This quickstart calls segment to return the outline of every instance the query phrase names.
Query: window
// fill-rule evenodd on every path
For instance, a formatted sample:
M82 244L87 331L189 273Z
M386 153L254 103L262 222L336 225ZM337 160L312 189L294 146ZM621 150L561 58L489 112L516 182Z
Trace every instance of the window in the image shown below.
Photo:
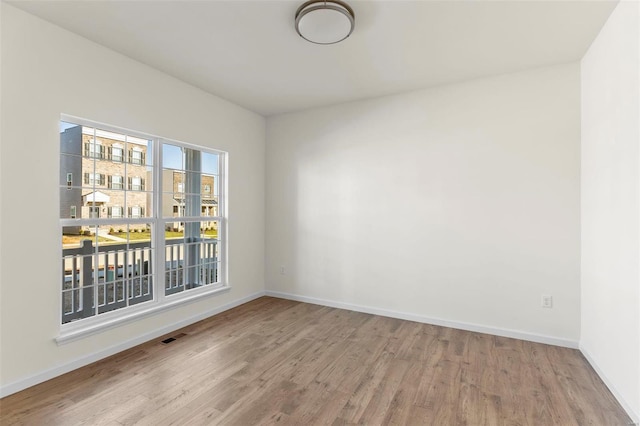
M116 322L219 291L226 288L225 216L212 216L211 198L205 200L200 189L211 183L204 184L202 179L215 179L217 189L224 175L225 153L124 131L77 120L60 122L61 158L61 176L68 176L61 183L61 213L60 227L62 235L61 337L100 328L104 321ZM83 177L84 187L66 191L74 172ZM103 145L111 147L108 157L98 153L104 152L95 141L99 136ZM114 164L125 152L129 161L119 165ZM76 205L81 205L80 217L76 216ZM217 204L225 200L216 192ZM73 137L81 140L76 144L69 142ZM180 195L173 191L178 187L182 189ZM84 150L84 156L72 149ZM95 186L105 186L98 191Z
M143 216L143 208L139 206L133 206L129 208L129 216L132 218L139 218Z
M130 177L128 185L130 190L139 191L145 190L144 189L144 181L145 180L140 177Z
M207 184L206 183L203 187L204 196L207 197L209 197L211 193L211 185Z
M112 207L108 207L108 217L113 218L121 218L123 215L123 208L120 206L110 206Z
M100 186L105 184L105 175L97 173L84 173L84 182L86 185L93 186Z
M67 173L66 178L67 185L67 189L71 189L73 182L73 173Z
M118 175L114 175L109 177L109 188L114 189L123 189L123 177Z
M104 158L104 148L101 143L101 142L94 139L89 139L89 141L84 144L84 156L88 157L97 158Z
M142 165L144 161L144 155L142 151L138 148L133 148L130 152L130 163L140 165Z
M184 184L182 183L177 183L177 192L179 193L183 193L184 191Z
M123 160L123 149L122 145L118 144L114 144L111 148L111 160L117 162L122 162Z

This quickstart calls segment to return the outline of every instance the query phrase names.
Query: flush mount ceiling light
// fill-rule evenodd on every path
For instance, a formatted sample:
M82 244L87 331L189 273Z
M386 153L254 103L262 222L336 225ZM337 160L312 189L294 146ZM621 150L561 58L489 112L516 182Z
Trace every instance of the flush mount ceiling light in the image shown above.
M337 43L347 38L352 33L355 23L355 16L352 8L344 2L339 0L310 0L301 5L298 9L295 16L295 26L296 30L301 37L310 42L318 44L332 44Z

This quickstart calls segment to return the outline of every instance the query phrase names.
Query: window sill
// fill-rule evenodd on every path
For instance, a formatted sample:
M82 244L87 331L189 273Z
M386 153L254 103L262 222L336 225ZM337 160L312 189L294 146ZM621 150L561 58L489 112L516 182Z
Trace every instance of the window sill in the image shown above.
M229 291L232 288L228 285L204 291L193 290L193 294L179 294L165 297L164 303L160 304L156 301L150 301L139 305L113 312L114 316L107 313L94 317L62 325L59 336L54 339L58 345L63 345L104 331L151 315L193 302L215 295Z

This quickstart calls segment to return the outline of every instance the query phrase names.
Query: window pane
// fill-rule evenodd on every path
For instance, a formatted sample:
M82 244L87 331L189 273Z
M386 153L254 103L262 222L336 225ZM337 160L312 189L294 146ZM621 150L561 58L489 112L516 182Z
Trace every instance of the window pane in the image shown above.
M202 207L206 206L210 207L217 204L215 194L215 182L213 176L206 176L193 172L181 172L171 170L163 172L163 187L165 191L163 194L162 213L164 217L200 216L203 212ZM209 193L205 193L205 184L209 187ZM210 216L211 210L209 208L206 215ZM188 191L190 188L197 192Z
M63 250L62 265L62 322L68 322L76 319L85 318L95 315L94 296L94 258L97 227L83 226L85 227L63 227L62 234L62 246Z
M81 140L82 126L66 122L60 122L60 154L68 154L81 155L82 149Z
M163 154L162 159L162 165L163 169L184 170L184 154L182 148L174 145L166 144L162 144L162 151Z
M80 211L79 209L82 205L82 190L79 188L73 188L67 189L65 186L60 189L60 218L63 219L77 218ZM71 217L72 207L75 207L76 211L76 217Z
M153 195L151 192L135 191L127 191L126 198L126 208L127 206L126 216L131 218L152 217L153 215L153 202L152 204Z
M61 154L60 159L60 180L59 184L66 187L71 179L72 185L78 187L82 186L82 157L75 155Z
M117 309L152 299L152 266L153 248L151 244L151 224L130 224L123 223L114 225L104 226L98 231L100 237L97 244L98 285L97 290L98 305L100 313Z
M165 257L165 293L168 295L208 285L219 283L219 242L218 237L219 221L197 221L193 222L187 221L182 225L183 235L166 240Z
M202 173L209 175L218 175L219 154L215 154L204 152L202 154Z

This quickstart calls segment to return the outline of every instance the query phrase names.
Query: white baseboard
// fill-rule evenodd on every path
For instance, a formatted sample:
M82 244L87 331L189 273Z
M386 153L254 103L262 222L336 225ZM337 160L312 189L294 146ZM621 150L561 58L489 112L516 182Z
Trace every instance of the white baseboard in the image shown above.
M336 308L400 319L423 323L476 332L546 344L570 348L577 350L579 346L577 341L515 330L492 327L469 323L447 320L408 313L335 301L268 290L264 293L269 296Z
M579 349L586 359L620 404L635 424L640 424L640 413L635 412L627 401L622 396L617 390L613 383L609 380L607 376L595 361L589 352L581 345Z
M0 387L0 398L7 396L66 373L82 367L138 345L149 341L209 317L228 310L266 295L264 291L260 291L239 299L190 317L183 320L149 332L134 338L86 356L81 357L50 369L46 370L9 384L4 386Z

